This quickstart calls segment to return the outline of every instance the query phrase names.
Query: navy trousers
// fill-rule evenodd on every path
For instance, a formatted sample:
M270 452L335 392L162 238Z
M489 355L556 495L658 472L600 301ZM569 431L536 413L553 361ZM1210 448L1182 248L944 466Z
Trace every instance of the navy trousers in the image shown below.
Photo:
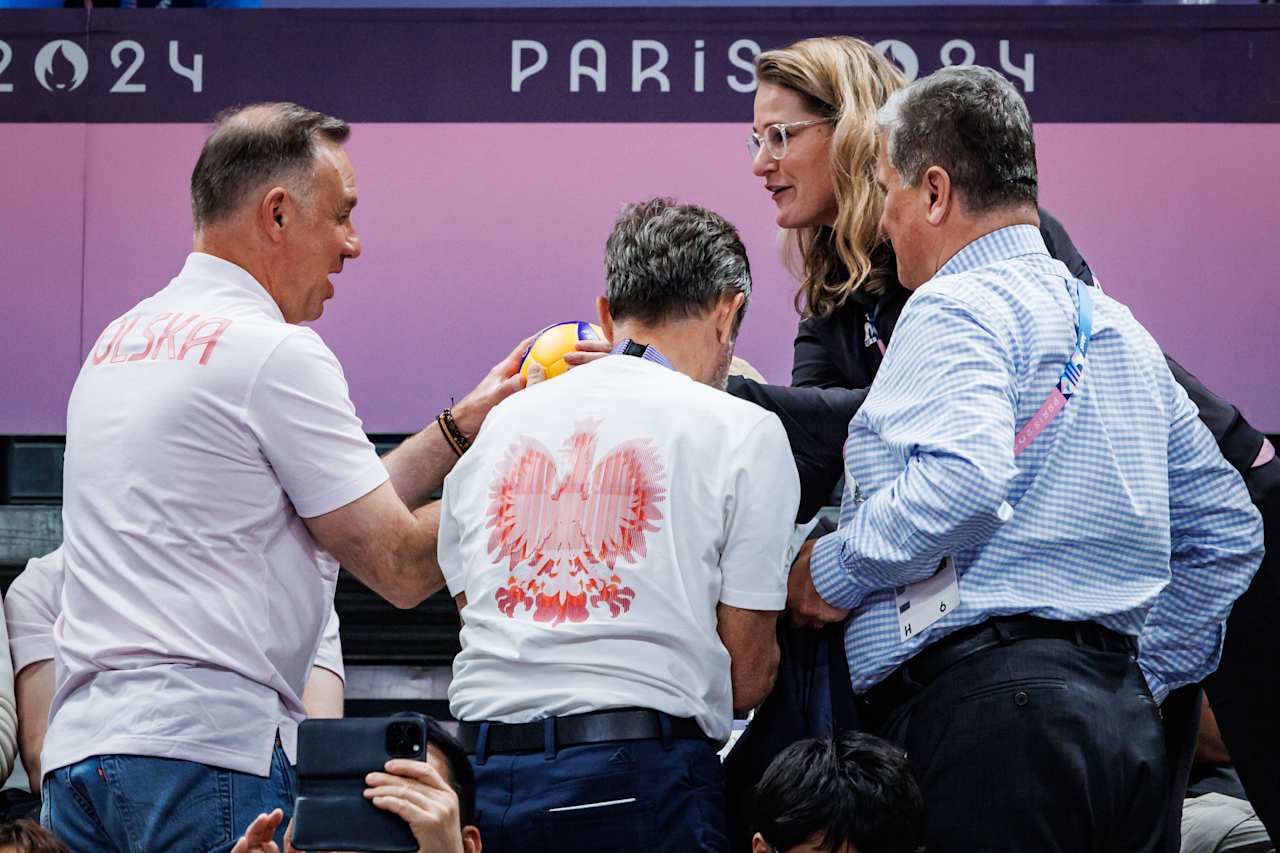
M704 740L659 738L550 749L534 753L486 755L481 742L471 759L477 778L478 823L486 853L547 853L578 849L606 850L620 853L727 851L722 770L714 747Z

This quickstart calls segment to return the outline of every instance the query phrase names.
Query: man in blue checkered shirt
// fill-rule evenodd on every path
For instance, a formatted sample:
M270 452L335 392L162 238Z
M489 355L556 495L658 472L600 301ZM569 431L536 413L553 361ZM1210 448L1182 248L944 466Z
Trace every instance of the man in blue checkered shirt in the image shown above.
M908 752L929 807L929 851L1144 851L1162 849L1169 770L1156 706L1172 688L1199 681L1217 665L1230 606L1247 587L1262 555L1262 524L1239 475L1226 463L1154 341L1122 305L1080 284L1048 253L1037 229L1037 172L1030 116L1013 85L988 68L946 68L896 94L881 112L879 180L887 194L881 227L896 251L899 279L915 293L904 309L874 385L851 424L845 449L846 485L839 529L803 551L790 577L789 604L798 622L816 624L844 619L851 678L869 723Z

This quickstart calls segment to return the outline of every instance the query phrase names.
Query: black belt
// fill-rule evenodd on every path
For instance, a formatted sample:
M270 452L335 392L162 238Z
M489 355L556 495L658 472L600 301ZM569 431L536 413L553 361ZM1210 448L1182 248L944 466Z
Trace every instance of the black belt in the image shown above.
M631 708L600 711L554 718L554 748L600 743L662 738L663 734L660 713L649 709ZM521 724L489 723L486 753L493 754L543 751L546 747L546 720L540 720ZM695 719L669 717L671 738L709 740ZM459 722L458 738L467 754L476 754L481 722Z
M1111 630L1094 622L1063 622L1028 616L997 617L980 624L961 629L927 646L859 697L863 713L874 727L883 724L892 712L903 705L954 665L971 656L993 647L1027 639L1055 639L1068 641L1079 646L1106 652L1136 654L1137 646L1135 639Z

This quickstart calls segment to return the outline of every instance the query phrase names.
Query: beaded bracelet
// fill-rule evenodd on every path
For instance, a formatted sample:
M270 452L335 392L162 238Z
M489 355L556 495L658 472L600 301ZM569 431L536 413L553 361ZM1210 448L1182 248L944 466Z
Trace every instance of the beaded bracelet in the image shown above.
M463 433L456 423L449 408L445 408L436 420L442 434L451 448L459 458L470 446L471 442Z

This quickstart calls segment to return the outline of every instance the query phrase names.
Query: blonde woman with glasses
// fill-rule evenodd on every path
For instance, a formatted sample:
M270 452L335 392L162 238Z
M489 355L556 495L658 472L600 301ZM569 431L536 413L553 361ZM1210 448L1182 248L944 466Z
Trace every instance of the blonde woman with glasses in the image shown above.
M876 150L875 113L905 82L897 68L864 40L846 36L810 38L756 57L757 88L753 121L747 140L753 172L775 206L777 224L785 231L785 260L799 283L795 304L801 318L795 344L791 387L768 386L738 378L731 379L729 391L777 411L788 428L804 489L800 515L805 521L829 501L843 471L841 453L849 422L870 386L909 292L898 283L892 247L878 235L884 194L875 181ZM1051 253L1088 284L1093 282L1091 271L1060 224L1041 209L1041 231Z

